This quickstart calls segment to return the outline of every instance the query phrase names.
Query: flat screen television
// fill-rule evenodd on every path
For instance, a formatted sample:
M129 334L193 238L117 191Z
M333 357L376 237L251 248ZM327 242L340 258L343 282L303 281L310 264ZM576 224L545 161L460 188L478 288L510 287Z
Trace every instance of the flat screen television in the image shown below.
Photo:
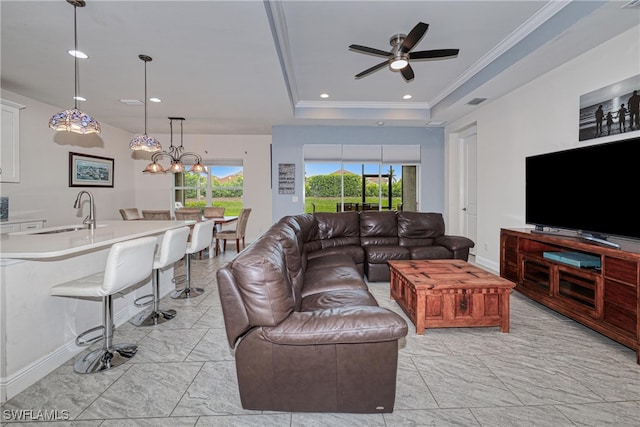
M525 220L527 224L535 225L537 231L543 231L547 227L551 229L564 229L578 232L578 236L606 244L606 238L612 235L640 240L640 210L638 206L640 199L640 137L625 140L583 147L527 157L525 162L526 196Z

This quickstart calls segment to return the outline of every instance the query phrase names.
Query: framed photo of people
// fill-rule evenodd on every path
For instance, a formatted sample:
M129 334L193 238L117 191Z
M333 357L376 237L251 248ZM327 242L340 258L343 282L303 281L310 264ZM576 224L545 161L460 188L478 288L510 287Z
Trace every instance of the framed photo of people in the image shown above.
M580 96L579 127L579 141L618 135L624 135L629 132L640 130L640 74Z

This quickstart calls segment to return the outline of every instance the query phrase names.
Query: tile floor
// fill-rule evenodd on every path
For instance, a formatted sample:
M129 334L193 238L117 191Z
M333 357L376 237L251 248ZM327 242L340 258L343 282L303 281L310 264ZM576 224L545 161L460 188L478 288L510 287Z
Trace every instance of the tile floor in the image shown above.
M140 350L130 362L114 370L92 375L75 375L70 361L5 404L0 413L1 425L15 425L8 418L12 410L52 411L68 415L70 421L50 422L23 422L20 426L39 425L85 427L148 426L152 427L221 426L496 426L640 426L640 365L636 365L634 352L515 293L511 297L511 333L503 334L496 328L445 329L431 330L418 337L410 326L410 334L400 342L396 405L392 414L335 414L258 412L242 410L238 397L233 353L226 341L220 304L216 288L215 273L220 264L236 255L233 250L219 257L192 261L194 284L207 290L205 294L190 301L162 299L162 307L179 310L174 320L156 327L137 328L127 324L117 329L115 342L136 342ZM380 304L402 314L397 305L389 299L388 283L371 283L370 287ZM176 275L183 268L179 262Z

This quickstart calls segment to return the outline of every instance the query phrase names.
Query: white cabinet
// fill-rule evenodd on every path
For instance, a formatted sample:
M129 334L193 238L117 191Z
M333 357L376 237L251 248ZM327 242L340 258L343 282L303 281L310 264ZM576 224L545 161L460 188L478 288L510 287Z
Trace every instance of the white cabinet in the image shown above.
M0 174L0 182L20 182L20 148L19 125L19 111L25 107L19 104L4 100L1 100L1 119Z
M6 234L16 232L34 230L43 228L45 220L43 219L11 219L0 223L0 234Z
M6 234L20 231L21 229L20 224L3 224L1 225L0 226L0 234Z

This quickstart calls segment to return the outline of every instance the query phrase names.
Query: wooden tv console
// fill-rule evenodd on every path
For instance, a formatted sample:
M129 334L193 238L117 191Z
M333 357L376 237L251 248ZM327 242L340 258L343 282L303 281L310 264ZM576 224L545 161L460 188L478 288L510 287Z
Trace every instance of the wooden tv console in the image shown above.
M578 238L535 233L530 229L501 229L500 242L500 276L516 283L516 290L530 298L601 333L614 340L636 351L637 361L640 365L640 324L638 316L640 309L640 245L623 244L621 250L586 242ZM542 252L568 252L576 252L599 257L601 262L601 268L581 268L545 258Z

